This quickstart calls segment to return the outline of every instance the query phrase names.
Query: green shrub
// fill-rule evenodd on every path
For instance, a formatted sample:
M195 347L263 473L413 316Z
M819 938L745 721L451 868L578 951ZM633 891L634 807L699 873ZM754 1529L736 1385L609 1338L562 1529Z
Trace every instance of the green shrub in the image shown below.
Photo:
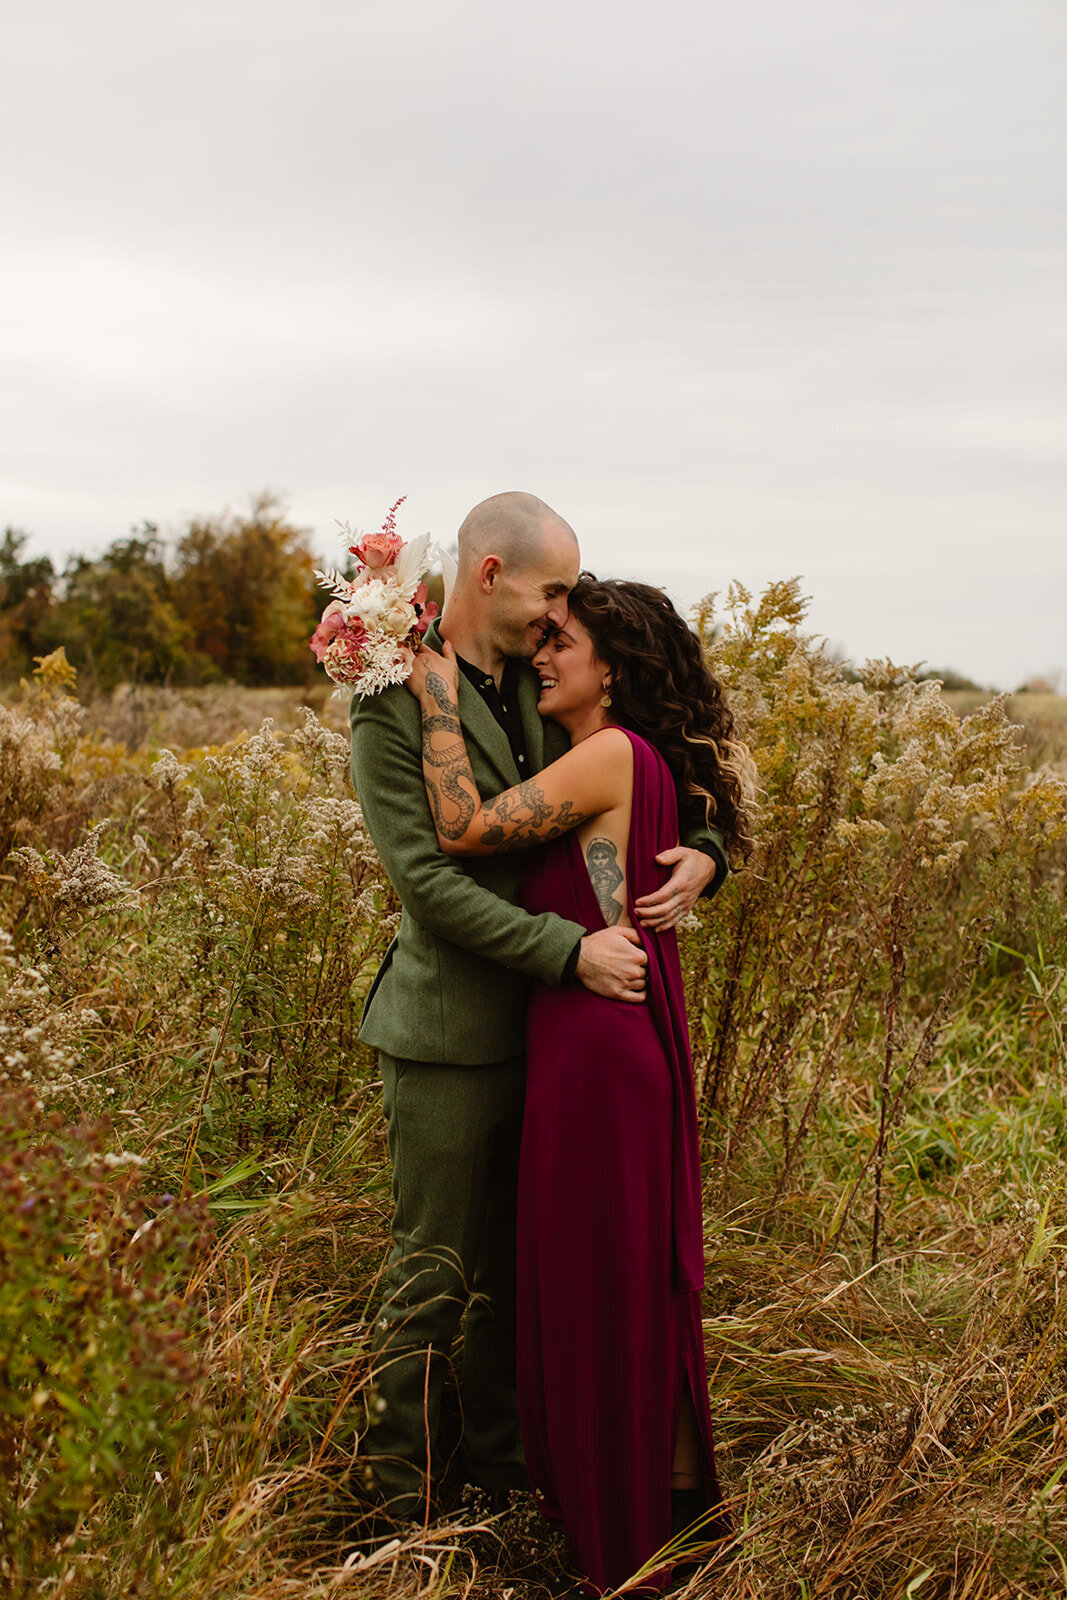
M70 1127L43 1112L32 1089L4 1087L0 1089L0 1454L0 1570L13 1595L51 1570L82 1544L86 1527L121 1490L141 1496L156 1534L165 1536L172 1488L168 1475L196 1413L201 1367L196 1351L197 1308L180 1297L190 1266L206 1243L205 1212L201 1202L163 1197L150 1207L140 1190L140 1156L117 1149L109 1125Z

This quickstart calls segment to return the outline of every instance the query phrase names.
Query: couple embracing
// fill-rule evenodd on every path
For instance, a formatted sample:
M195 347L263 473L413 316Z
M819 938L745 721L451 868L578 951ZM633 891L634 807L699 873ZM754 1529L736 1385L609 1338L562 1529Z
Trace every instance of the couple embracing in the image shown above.
M406 684L352 703L352 773L367 824L404 909L400 927L368 998L360 1038L378 1049L393 1171L393 1248L374 1336L367 1448L378 1491L395 1517L422 1520L443 1467L437 1444L442 1385L465 1312L460 1378L465 1478L492 1492L531 1486L545 1515L564 1530L586 1594L615 1588L696 1518L715 1537L716 1482L700 1316L703 1269L699 1152L676 922L725 877L729 853L748 849L741 748L731 740L732 720L695 637L659 589L582 575L573 530L535 496L508 492L477 505L460 528L457 580ZM670 1581L664 1566L647 1583L654 1594Z

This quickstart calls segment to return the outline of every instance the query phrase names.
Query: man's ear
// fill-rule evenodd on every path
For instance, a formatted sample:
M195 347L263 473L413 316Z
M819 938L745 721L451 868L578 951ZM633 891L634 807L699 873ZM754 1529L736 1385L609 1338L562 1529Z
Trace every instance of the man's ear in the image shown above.
M479 588L485 593L490 593L501 570L502 564L498 556L490 554L483 557L478 569L478 580Z

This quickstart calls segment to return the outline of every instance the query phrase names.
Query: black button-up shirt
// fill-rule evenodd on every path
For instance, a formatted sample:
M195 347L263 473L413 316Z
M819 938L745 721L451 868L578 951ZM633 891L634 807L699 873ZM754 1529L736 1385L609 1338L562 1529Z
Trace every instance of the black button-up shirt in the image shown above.
M529 770L528 756L518 702L519 664L511 658L506 662L498 691L494 678L456 654L458 665L468 680L481 696L506 734L521 777L526 778ZM581 946L580 939L574 946L561 975L561 983L565 985L575 981Z
M493 677L457 654L458 665L471 684L479 693L506 734L521 778L529 776L529 762L518 702L519 664L514 658L506 661L499 690ZM716 862L716 872L711 884L703 892L703 897L712 897L729 872L727 857L710 843L698 846ZM562 977L563 984L574 981L580 950L579 940L567 961Z
M481 696L506 735L521 778L525 778L529 772L529 761L520 711L518 694L520 666L517 661L510 659L505 663L499 690L492 675L475 666L457 655L458 665L468 680Z

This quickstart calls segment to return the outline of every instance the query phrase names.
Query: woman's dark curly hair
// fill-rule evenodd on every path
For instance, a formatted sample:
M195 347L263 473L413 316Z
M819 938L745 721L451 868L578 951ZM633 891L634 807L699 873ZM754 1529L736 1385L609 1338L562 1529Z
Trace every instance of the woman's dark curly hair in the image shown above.
M720 684L707 666L701 643L662 590L639 582L597 579L584 571L569 596L570 611L589 633L596 655L611 671L612 718L646 738L662 754L675 780L683 826L710 822L722 833L729 855L746 861L753 849L749 808L754 767L746 746L733 738L734 721Z

